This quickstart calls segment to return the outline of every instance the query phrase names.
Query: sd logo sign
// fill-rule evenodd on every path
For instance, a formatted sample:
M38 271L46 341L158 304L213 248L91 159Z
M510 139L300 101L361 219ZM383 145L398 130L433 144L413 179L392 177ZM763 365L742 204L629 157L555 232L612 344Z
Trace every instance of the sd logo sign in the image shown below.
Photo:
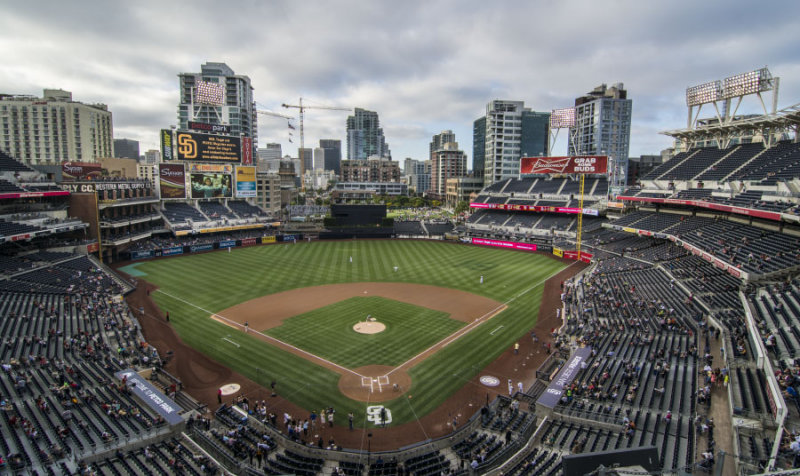
M179 133L177 137L178 151L179 157L183 159L193 159L197 158L197 143L190 134L181 134Z

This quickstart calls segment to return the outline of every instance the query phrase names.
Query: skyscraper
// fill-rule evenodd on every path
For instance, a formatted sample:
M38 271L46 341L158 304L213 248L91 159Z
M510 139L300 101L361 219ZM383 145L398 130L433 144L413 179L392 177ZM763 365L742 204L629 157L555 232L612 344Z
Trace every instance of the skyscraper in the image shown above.
M475 120L473 124L473 155L472 168L474 177L483 177L484 173L485 159L486 150L485 149L486 121L486 117L484 116Z
M524 156L547 155L549 147L549 113L540 113L524 107L524 102L518 101L494 100L487 104L485 120L484 146L484 182L486 186L504 179L518 177L520 158ZM473 125L479 125L480 118Z
M100 158L109 158L113 156L113 137L112 114L104 104L89 104L73 101L71 92L58 89L44 89L42 98L0 94L0 148L12 156L30 164L38 164L48 162L76 161L93 162Z
M201 66L201 73L182 73L178 74L180 86L180 99L178 107L178 129L187 129L189 120L211 124L222 124L230 126L230 135L248 137L252 139L253 153L255 157L257 145L257 117L253 90L250 79L247 75L236 75L232 69L224 63L209 62Z
M348 117L346 122L347 132L347 158L350 160L365 160L371 157L376 157L385 158L391 160L391 153L385 139L382 128L380 128L378 114L372 111L356 108L354 115Z
M328 170L333 171L336 175L341 175L341 159L342 155L341 150L341 140L327 139L320 139L319 145L324 151L324 170Z
M627 174L632 108L632 100L628 99L623 83L618 83L609 88L604 83L575 101L575 127L570 129L568 147L569 155L607 155L609 159L609 183L611 187L617 187L617 194L625 184Z

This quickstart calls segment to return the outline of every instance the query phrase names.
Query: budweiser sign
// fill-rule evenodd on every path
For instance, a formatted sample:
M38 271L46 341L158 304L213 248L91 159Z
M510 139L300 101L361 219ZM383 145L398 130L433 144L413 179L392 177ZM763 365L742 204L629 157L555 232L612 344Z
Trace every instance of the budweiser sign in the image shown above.
M568 156L566 157L523 157L520 162L520 174L603 174L607 173L607 156Z

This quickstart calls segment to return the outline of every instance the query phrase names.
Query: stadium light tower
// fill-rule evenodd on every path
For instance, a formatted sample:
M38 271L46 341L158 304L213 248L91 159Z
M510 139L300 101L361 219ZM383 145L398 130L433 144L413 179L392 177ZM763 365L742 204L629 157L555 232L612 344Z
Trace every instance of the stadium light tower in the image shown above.
M692 129L696 128L700 112L704 104L712 104L716 113L716 117L720 124L727 124L733 120L744 97L750 95L757 95L765 115L777 113L777 107L779 84L779 77L773 77L767 67L731 76L722 80L713 81L690 87L686 89L686 103L688 108L687 128ZM773 90L771 110L768 110L761 93ZM732 112L730 106L733 99L737 99L736 104Z
M554 148L557 138L559 130L565 128L569 130L574 128L575 124L576 112L574 107L558 109L551 110L550 123L550 146L549 148L551 155Z

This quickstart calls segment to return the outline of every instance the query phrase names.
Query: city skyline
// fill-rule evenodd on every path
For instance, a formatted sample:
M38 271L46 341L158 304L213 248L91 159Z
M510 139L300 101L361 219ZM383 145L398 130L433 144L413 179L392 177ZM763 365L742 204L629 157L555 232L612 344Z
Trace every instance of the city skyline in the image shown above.
M210 2L177 3L168 15L157 15L159 4L147 1L129 4L43 2L6 4L0 23L0 43L6 53L7 67L0 71L0 93L38 95L44 87L71 90L76 101L107 104L114 117L114 137L139 140L142 150L157 148L158 130L175 123L178 74L208 62L223 62L252 80L256 100L263 108L296 117L296 110L282 109L281 103L295 104L302 95L305 104L367 109L378 113L394 160L427 158L430 137L444 130L453 130L472 167L472 123L484 113L486 103L495 99L521 101L537 113L572 106L575 99L601 84L624 83L633 104L630 155L654 154L671 145L671 139L657 132L686 126L685 88L766 66L780 79L779 109L800 102L800 59L794 45L800 20L800 3L785 1L771 3L771 15L753 15L753 5L742 2L708 3L672 2L667 5L618 0L611 9L590 2L505 2L489 5L479 2L437 2L394 5L363 2L241 4L220 23L221 5ZM324 138L344 140L347 112L318 109L306 111L306 147ZM261 116L259 120L259 148L270 142L282 143L284 153L297 157L298 130L290 143L286 120ZM760 113L757 97L743 103L740 113ZM562 133L551 154L566 155L566 135ZM591 14L592 25L578 24L579 12Z

